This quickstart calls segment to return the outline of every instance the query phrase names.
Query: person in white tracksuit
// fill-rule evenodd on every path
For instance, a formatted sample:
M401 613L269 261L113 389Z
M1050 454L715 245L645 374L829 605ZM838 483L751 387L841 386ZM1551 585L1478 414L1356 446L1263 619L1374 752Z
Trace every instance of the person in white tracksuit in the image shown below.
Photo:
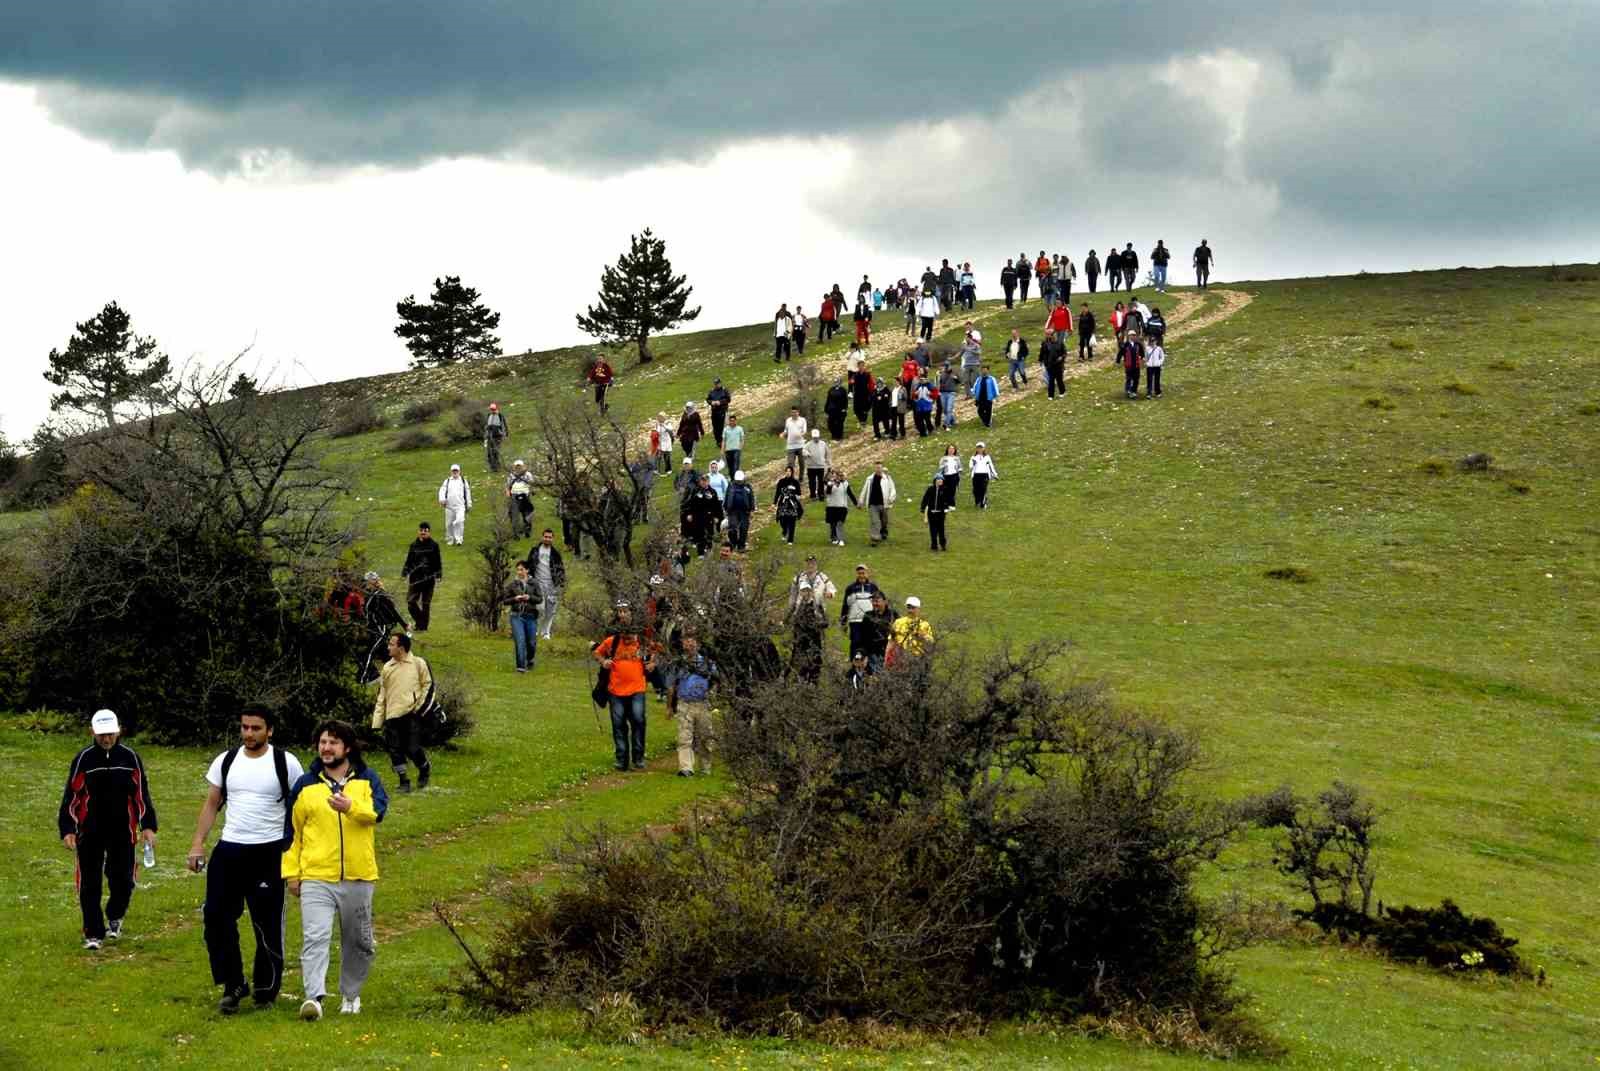
M463 545L465 517L472 507L472 498L470 486L463 477L460 464L452 464L449 477L441 484L438 494L438 502L445 510L446 545Z

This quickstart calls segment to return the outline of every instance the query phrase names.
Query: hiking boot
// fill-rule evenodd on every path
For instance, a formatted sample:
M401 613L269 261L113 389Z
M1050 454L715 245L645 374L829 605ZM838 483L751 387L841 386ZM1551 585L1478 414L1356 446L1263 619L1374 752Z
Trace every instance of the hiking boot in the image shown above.
M219 1014L231 1015L237 1012L243 999L250 993L249 987L241 983L233 987L226 989L218 1005Z
M421 768L419 772L417 786L419 790L426 789L429 785L431 778L431 763Z
M122 930L123 921L120 919L108 921L106 936L108 940L116 940L120 938Z
M316 1021L322 1017L322 1007L320 999L308 998L302 1002L299 1012L299 1019L306 1021Z

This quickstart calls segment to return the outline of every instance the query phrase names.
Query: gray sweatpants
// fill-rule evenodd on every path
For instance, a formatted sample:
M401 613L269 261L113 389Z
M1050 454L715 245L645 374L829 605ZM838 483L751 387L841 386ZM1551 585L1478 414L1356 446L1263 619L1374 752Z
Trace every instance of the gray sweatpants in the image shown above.
M303 945L301 956L301 970L305 993L308 998L320 1000L326 995L326 982L334 918L338 916L341 942L339 991L341 996L351 998L359 996L376 954L372 914L373 882L356 880L333 882L304 880L301 891Z

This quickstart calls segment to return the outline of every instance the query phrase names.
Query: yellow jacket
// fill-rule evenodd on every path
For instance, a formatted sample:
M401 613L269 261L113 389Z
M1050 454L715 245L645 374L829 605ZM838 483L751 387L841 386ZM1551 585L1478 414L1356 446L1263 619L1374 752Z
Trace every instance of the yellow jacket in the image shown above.
M371 721L372 729L381 729L386 721L408 716L418 709L427 696L431 683L431 673L425 660L411 653L404 661L391 659L383 665Z
M387 810L387 795L376 773L364 765L339 787L352 806L348 813L340 813L328 803L336 785L323 770L320 758L292 787L288 803L285 836L293 840L282 856L281 873L286 880L314 880L332 882L344 880L378 880L375 846L375 828Z

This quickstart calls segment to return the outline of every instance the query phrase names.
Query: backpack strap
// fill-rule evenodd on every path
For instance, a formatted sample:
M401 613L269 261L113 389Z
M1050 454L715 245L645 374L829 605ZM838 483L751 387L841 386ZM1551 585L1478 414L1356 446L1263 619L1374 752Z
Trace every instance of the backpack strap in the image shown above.
M220 791L221 795L220 806L226 806L228 792L227 787L229 772L236 758L240 748L236 746L230 750L224 755L220 772Z
M273 746L273 750L275 770L280 789L280 802L287 803L289 792L287 761L286 753L280 748Z

